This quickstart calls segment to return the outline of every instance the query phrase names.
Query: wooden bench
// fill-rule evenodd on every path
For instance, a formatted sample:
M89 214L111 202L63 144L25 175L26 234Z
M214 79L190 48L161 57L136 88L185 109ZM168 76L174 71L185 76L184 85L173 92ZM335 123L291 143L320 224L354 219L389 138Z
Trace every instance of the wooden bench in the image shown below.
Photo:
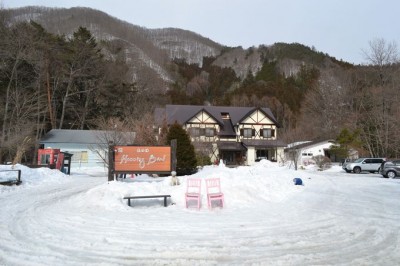
M21 170L0 170L0 185L17 185L21 184ZM11 172L15 172L18 174L14 177L10 177L7 173L13 173ZM5 176L2 175L4 174Z
M167 207L167 200L168 196L170 199L171 195L148 195L146 196L128 196L124 197L124 199L128 199L128 206L131 206L131 199L138 199L155 198L164 198L164 207Z

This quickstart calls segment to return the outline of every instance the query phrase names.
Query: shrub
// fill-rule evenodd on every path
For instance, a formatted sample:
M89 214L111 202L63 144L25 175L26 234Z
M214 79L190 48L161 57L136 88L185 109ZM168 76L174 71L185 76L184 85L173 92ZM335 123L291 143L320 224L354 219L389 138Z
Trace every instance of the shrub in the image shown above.
M331 164L331 160L327 157L322 155L317 155L312 158L315 162L319 169L323 170L329 168L330 168Z
M211 165L212 164L211 161L210 157L206 154L199 152L196 154L197 164L199 166Z

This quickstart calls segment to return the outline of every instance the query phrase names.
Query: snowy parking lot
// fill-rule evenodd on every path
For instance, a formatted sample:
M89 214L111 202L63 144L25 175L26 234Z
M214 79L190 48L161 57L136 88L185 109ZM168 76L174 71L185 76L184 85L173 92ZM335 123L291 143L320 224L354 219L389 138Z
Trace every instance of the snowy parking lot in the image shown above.
M142 175L120 181L108 182L104 169L84 169L72 171L71 176L67 176L58 171L45 168L31 169L17 165L22 171L20 186L0 186L1 207L0 212L0 265L400 265L400 259L400 179L385 179L377 174L346 174L338 165L326 171L317 171L312 168L297 171L263 160L251 167L227 168L223 166L207 166L193 176L203 178L220 177L225 199L226 207L208 210L204 190L201 210L186 209L184 198L187 176L179 178L182 183L178 186L170 186L170 177L154 178ZM170 193L171 199L167 208L163 207L162 200L152 199L136 200L131 208L123 197L129 195L149 195ZM294 186L293 178L301 178L305 186ZM9 169L8 165L0 169Z

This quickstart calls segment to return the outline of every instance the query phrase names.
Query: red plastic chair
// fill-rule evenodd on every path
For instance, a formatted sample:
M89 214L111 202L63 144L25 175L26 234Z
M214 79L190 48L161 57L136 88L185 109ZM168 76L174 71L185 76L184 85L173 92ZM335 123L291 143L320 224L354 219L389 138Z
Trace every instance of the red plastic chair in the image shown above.
M189 207L189 201L196 201L197 210L198 209L200 209L201 205L201 187L202 179L198 178L188 178L187 181L187 190L185 194L186 209L187 208Z
M223 208L224 206L224 195L221 190L220 181L220 179L218 178L208 178L210 179L206 179L207 199L209 208L212 208L212 203L213 201L217 201L220 202L220 207Z

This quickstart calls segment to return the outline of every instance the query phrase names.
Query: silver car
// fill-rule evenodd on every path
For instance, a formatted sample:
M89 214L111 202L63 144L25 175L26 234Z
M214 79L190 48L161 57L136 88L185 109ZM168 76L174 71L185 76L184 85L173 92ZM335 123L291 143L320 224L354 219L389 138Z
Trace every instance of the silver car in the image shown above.
M356 173L360 173L364 171L367 171L372 173L381 171L380 170L381 165L385 160L385 158L360 158L352 162L343 165L342 168L348 173L352 172Z
M380 169L380 173L383 177L388 178L395 178L396 176L400 176L400 160L393 160L391 161L383 162Z

